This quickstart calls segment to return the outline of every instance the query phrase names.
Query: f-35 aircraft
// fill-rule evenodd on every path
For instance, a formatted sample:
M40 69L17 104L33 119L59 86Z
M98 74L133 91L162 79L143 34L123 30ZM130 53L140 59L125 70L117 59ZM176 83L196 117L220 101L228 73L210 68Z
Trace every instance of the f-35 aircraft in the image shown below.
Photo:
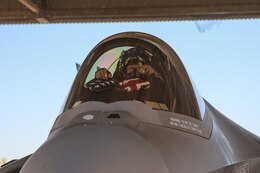
M201 97L180 59L173 49L162 40L149 34L134 32L127 32L114 35L103 40L91 51L80 67L67 99L61 113L56 120L45 143L33 154L5 165L0 169L0 173L128 173L260 173L260 138L242 128L227 118Z

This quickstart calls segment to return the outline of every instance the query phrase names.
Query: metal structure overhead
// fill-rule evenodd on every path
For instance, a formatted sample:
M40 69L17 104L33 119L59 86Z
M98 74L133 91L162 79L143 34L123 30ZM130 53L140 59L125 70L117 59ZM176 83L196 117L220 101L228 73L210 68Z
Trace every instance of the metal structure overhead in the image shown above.
M182 0L141 0L143 1L137 0L97 0L95 1L87 0L10 0L0 0L0 24L38 23L60 23L95 22L118 22L141 21L164 21L187 20L223 19L259 18L260 18L260 0Z

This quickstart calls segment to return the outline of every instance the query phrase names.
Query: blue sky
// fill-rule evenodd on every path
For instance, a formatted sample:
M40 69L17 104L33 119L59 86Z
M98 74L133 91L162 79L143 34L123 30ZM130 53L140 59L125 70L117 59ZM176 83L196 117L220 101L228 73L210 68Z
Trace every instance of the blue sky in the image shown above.
M195 22L166 22L124 23L76 24L34 25L0 25L0 56L1 64L0 73L1 77L0 94L0 130L1 134L0 151L0 158L4 156L8 160L25 156L35 151L46 139L53 123L59 112L76 74L75 62L81 63L96 44L107 37L118 32L135 31L145 32L157 36L172 46L182 60L196 84L202 96L224 114L237 123L260 137L259 115L260 81L260 20L229 20L225 21L217 21L199 22L200 29L206 28L206 32L200 32Z

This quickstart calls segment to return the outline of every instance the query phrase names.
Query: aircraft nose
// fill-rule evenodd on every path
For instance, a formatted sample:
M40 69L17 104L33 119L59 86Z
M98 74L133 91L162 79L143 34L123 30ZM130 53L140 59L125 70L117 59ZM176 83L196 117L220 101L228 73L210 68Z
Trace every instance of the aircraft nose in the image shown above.
M150 143L142 136L133 130L119 126L92 125L88 126L75 127L64 131L52 137L48 140L34 153L21 170L21 173L68 173L76 172L79 173L149 173L167 173L168 171L160 156L156 152Z

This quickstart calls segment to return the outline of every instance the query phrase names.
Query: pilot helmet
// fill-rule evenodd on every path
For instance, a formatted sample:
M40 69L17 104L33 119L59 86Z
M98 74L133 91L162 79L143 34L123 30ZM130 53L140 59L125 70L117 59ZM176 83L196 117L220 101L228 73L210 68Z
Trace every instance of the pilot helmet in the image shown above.
M132 48L126 51L123 51L120 56L119 59L119 72L124 73L126 71L126 67L129 65L141 63L146 65L150 65L151 64L153 55L151 53L144 49L139 47L135 48Z

